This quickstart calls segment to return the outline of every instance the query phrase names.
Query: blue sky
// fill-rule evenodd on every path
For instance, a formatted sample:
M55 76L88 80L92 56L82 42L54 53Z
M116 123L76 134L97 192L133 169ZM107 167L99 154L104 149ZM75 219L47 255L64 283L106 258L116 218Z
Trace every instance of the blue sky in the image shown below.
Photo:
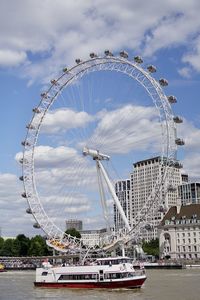
M174 94L178 101L173 107L174 114L182 115L184 122L179 128L178 134L185 139L186 144L179 154L184 166L184 171L188 173L192 180L200 180L200 161L199 157L200 137L200 106L199 102L200 58L200 21L199 17L200 5L199 1L169 0L162 3L158 0L148 1L113 1L66 1L62 0L50 1L0 0L0 62L1 102L0 118L1 122L0 133L1 138L0 173L0 188L1 228L3 236L14 236L20 233L24 233L28 235L39 233L32 229L33 220L25 212L27 205L21 197L22 186L18 179L21 174L21 170L16 158L22 150L21 143L26 133L26 126L32 117L32 108L38 105L41 91L46 89L51 79L56 77L61 71L64 66L73 66L76 58L86 59L91 51L103 54L105 49L111 49L116 55L122 49L128 51L130 59L139 54L144 58L144 67L149 64L154 64L157 68L156 78L165 77L169 82L169 86L164 89L167 95ZM118 94L116 110L126 104L130 104L132 92L136 91L135 96L136 103L144 93L136 89L134 84L121 81L119 77L111 78L106 86L106 74L103 78L99 77L99 84L95 88L96 78L92 94L95 98L97 105L95 109L99 111L103 109L111 110L114 95ZM84 208L79 217L85 217L85 222L88 226L97 226L101 217L96 215L92 217L89 211L92 204L79 194L80 203L75 199L75 206L70 208L72 218L77 206ZM132 166L131 155L121 158L125 167L120 176L125 176L126 172L131 171ZM50 143L52 135L46 137L46 144L54 147L63 146L59 135L54 136L56 144ZM57 125L56 114L48 130L54 130ZM129 91L124 94L116 88L120 83ZM41 185L41 190L47 186L41 172L38 178L45 185ZM49 155L55 155L55 149L49 149ZM97 102L104 99L99 107ZM100 90L104 83L104 93ZM40 163L49 163L41 159ZM53 211L53 206L49 206L49 210ZM114 87L109 90L111 82ZM94 176L92 169L90 175ZM57 151L58 156L63 156ZM57 180L61 180L58 175Z

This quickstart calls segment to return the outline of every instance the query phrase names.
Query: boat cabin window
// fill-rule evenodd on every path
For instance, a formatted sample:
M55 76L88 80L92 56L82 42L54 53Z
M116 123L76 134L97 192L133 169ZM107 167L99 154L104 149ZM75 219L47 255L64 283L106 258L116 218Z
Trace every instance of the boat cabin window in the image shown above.
M135 276L136 274L132 272L124 272L122 273L105 273L105 279L115 279L126 278L130 278Z
M65 274L67 275L60 275L59 279L57 280L96 280L97 276L97 274L72 274L74 275L70 274Z
M48 274L48 272L44 271L43 273L42 271L42 276L47 276Z

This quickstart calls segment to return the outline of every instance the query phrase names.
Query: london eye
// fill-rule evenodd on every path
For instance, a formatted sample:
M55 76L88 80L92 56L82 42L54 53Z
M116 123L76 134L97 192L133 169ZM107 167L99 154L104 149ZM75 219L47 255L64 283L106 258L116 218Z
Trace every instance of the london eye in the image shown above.
M164 185L166 194L170 188L170 167L178 164L176 155L177 147L183 145L184 141L176 135L176 124L181 123L182 119L174 115L171 107L176 101L176 97L165 93L168 82L165 78L156 78L156 67L152 65L146 65L140 56L130 57L127 52L122 51L116 56L110 51L106 50L102 56L92 52L87 60L76 59L74 67L64 67L60 75L50 81L49 86L41 94L38 106L33 108L33 115L27 127L27 134L22 144L24 148L23 156L20 160L23 173L20 179L25 187L21 197L26 199L28 204L27 213L32 215L35 219L34 228L42 228L47 238L47 244L60 252L80 251L82 240L65 233L65 219L79 215L92 227L96 224L107 228L107 234L100 248L107 251L133 239L138 240L142 228L150 226L149 219L152 215L152 211L164 211L167 206L160 192ZM128 169L133 161L154 156L160 156L163 169L161 177L155 179L155 183L148 195L147 199L139 211L129 221L115 192L115 181L128 175ZM113 204L115 204L123 220L124 228L119 230L114 226L112 212Z

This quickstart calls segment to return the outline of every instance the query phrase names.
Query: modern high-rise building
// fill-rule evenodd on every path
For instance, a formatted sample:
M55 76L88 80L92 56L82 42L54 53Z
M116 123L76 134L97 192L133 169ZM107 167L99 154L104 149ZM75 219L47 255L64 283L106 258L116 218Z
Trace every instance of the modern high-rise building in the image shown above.
M142 208L145 204L147 200L150 196L156 183L162 176L164 171L163 167L163 163L161 157L156 157L140 161L133 164L134 167L131 176L131 180L130 185L131 189L130 214L130 223ZM162 184L160 195L163 199L163 204L167 204L167 208L177 205L178 199L178 187L181 183L180 165L178 162L176 167L169 167L171 172L169 172L169 176L165 183ZM154 239L158 237L157 232L157 227L160 223L163 217L163 212L156 212L157 207L153 208L152 206L150 222L154 229L152 230L142 230L142 238L147 241ZM166 194L166 190L168 191Z
M68 219L70 220L66 220L66 230L74 228L75 229L78 231L81 231L83 227L82 224L82 220L74 219Z
M181 184L178 188L179 197L182 205L196 204L200 204L200 183L198 182L186 182L182 184Z
M130 179L125 179L127 180L121 180L116 182L115 185L115 191L120 203L127 218L130 225ZM114 204L114 219L115 229L117 230L121 229L125 227L124 221L122 219L117 207L115 203Z

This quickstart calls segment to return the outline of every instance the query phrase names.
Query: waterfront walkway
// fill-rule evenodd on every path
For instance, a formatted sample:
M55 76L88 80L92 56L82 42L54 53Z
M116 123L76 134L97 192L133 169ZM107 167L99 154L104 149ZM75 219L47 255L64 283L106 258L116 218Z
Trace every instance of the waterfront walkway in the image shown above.
M57 255L55 256L48 256L28 257L0 257L0 264L3 264L6 270L31 270L35 269L40 266L43 261L47 259L51 262L60 260L62 263L62 260L71 260L73 261L78 259L80 257L76 255L67 255L69 256L63 255Z
M0 264L3 264L7 270L33 270L40 266L43 261L48 259L51 263L58 263L62 264L62 262L70 261L71 263L75 263L79 260L79 256L77 255L57 255L55 256L49 256L27 257L0 257ZM136 268L140 267L142 263L145 268L146 269L183 269L187 267L188 268L200 268L200 262L198 261L175 261L165 260L167 261L147 262L142 262L138 261L134 263L134 267Z

